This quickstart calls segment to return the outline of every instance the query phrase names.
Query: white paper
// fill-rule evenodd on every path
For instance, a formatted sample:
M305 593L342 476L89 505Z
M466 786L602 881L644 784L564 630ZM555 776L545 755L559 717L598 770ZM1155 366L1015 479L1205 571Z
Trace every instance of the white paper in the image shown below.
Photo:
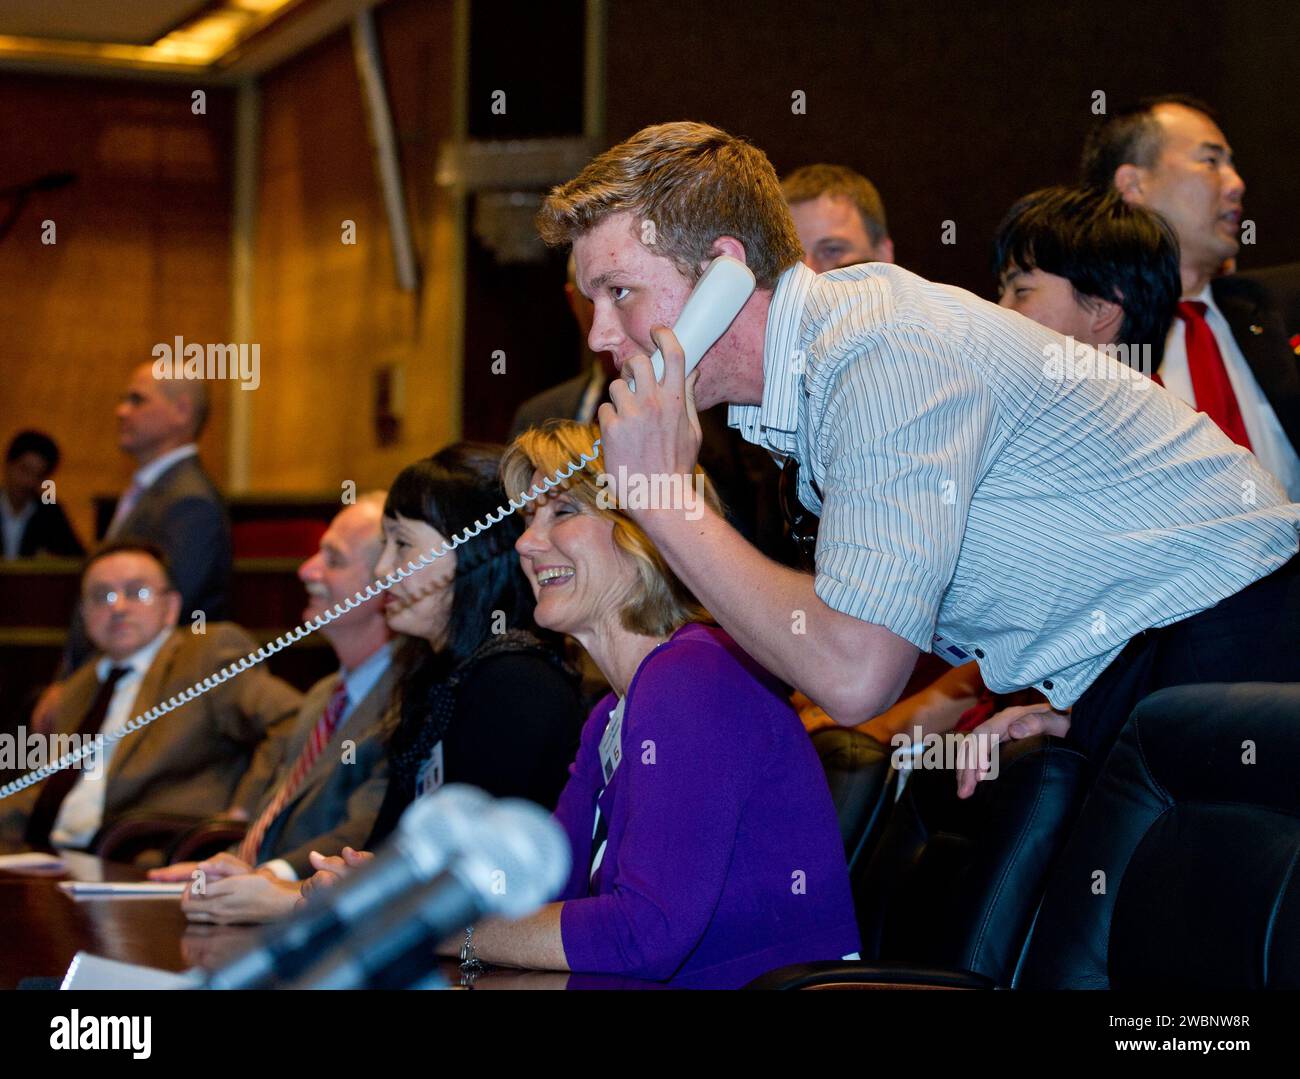
M65 862L57 855L39 852L23 852L11 854L0 854L0 870L40 869L45 870L65 869Z
M74 989L104 990L189 989L201 984L203 977L202 971L192 970L180 974L95 956L80 950L75 956L60 987L65 990Z

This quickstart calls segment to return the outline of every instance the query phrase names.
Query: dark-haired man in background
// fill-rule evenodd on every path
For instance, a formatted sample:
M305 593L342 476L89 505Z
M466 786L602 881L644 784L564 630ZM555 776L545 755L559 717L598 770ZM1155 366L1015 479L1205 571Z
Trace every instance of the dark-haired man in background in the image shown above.
M1127 346L1116 358L1124 358L1150 376L1159 365L1181 291L1178 244L1169 227L1159 216L1123 200L1116 191L1085 188L1051 187L1031 193L1015 203L999 226L994 240L993 269L999 283L999 304L1076 340L1094 346ZM1142 356L1143 345L1149 347L1149 360L1140 365L1132 361Z
M57 501L44 499L44 484L56 472L61 454L53 439L38 430L23 430L12 439L6 451L3 486L0 493L0 557L11 559L41 555L76 557L83 556L85 551Z
M1286 282L1254 280L1250 275L1219 276L1222 268L1236 258L1241 245L1244 182L1236 169L1230 147L1211 109L1193 98L1174 95L1151 99L1108 117L1088 135L1082 161L1083 182L1095 187L1117 189L1125 200L1157 211L1169 222L1180 242L1182 297L1158 375L1168 390L1210 416L1238 443L1251 449L1294 499L1300 498L1300 373L1289 337L1298 327L1287 325L1272 292ZM1273 272L1292 282L1300 273L1300 265Z

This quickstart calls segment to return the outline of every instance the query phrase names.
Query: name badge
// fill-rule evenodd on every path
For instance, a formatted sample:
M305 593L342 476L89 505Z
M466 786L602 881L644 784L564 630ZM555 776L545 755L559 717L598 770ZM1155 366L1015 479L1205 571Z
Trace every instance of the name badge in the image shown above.
M429 757L417 772L416 788L417 797L435 793L445 782L443 744L441 740L434 747Z
M599 745L599 752L604 783L606 786L622 761L621 735L623 715L623 702L621 699L610 717Z
M970 662L971 656L958 646L936 633L932 639L932 652L955 667Z

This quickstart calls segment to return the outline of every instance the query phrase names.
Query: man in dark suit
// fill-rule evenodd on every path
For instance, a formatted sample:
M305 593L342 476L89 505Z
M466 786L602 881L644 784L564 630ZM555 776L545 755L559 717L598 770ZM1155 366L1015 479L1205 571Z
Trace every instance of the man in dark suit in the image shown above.
M64 770L0 802L0 838L6 843L91 848L102 828L130 811L193 816L196 820L234 809L250 813L262 797L281 752L277 739L288 736L301 701L300 693L259 665L94 752L92 768ZM125 541L107 545L90 559L83 575L81 600L87 631L98 653L65 683L54 721L51 758L85 740L118 735L134 716L180 693L252 651L256 645L242 629L229 623L210 623L202 635L176 626L181 601L169 578L164 555L157 547Z
M580 348L582 356L582 367L579 374L528 399L517 409L509 435L511 441L523 431L536 426L551 418L571 419L586 423L593 421L599 404L605 400L609 382L618 376L609 353L595 353L587 346L592 324L593 310L591 302L578 290L574 278L574 261L570 255L567 270L567 278L564 288L567 302L580 330Z
M0 557L8 559L46 555L60 557L82 557L85 552L56 497L51 478L59 465L60 455L56 442L40 431L24 430L12 439L6 452L3 490L0 488Z
M371 833L388 784L386 742L396 715L391 709L399 671L391 659L393 643L381 603L361 605L320 630L337 653L342 669L318 682L305 697L290 739L286 740L275 776L258 804L243 842L203 863L179 863L150 873L157 880L192 881L200 869L205 887L191 890L182 905L195 921L262 921L291 909L300 895L295 883L313 874L312 851L334 856L346 846L360 848ZM321 540L321 550L298 570L310 596L303 619L312 619L363 588L374 578L373 568L380 551L383 494L368 495L341 511Z
M1251 449L1294 499L1300 499L1300 372L1290 337L1300 327L1286 324L1287 310L1273 294L1276 288L1295 296L1296 268L1265 275L1221 275L1222 268L1236 259L1241 243L1244 182L1235 168L1230 147L1211 110L1204 104L1182 96L1165 96L1109 116L1089 134L1083 157L1083 179L1094 187L1114 186L1126 200L1160 212L1174 230L1180 244L1182 297L1158 375L1166 388L1215 420L1238 443Z
M1232 335L1255 376L1261 390L1274 409L1278 421L1291 448L1291 469L1284 474L1279 468L1270 465L1293 499L1300 499L1300 486L1296 479L1300 466L1295 450L1300 447L1300 353L1297 349L1296 337L1300 328L1300 262L1254 272L1245 272L1216 278L1210 285L1213 296L1232 330Z
M228 615L232 555L229 523L221 496L198 460L197 440L206 424L209 408L206 384L201 380L155 378L151 363L138 365L116 411L119 447L133 458L138 468L120 500L106 534L107 540L128 536L157 543L167 553L182 602L182 618L202 610L210 620Z
M1287 342L1294 354L1300 354L1300 286L1300 261L1239 275L1244 279L1257 283L1273 301L1271 305L1280 315L1287 336Z

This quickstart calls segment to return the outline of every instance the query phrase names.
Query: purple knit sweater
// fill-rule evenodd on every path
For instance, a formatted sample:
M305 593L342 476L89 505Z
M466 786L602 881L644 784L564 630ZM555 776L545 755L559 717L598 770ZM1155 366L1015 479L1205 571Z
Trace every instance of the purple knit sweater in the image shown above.
M566 829L574 855L574 869L563 893L562 940L569 966L576 972L617 974L695 988L736 988L764 972L789 963L840 958L860 948L844 853L832 800L815 749L776 681L719 628L689 623L642 661L629 687L622 732L623 759L604 791L598 747L616 698L610 693L591 713L554 816ZM593 885L588 884L596 797L608 825L608 843Z

